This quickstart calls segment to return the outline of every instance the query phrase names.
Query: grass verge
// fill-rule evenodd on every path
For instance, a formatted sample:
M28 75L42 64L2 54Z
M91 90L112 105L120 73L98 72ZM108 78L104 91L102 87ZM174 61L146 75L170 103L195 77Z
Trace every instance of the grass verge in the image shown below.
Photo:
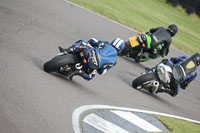
M137 30L141 32L147 31L151 28L160 26L167 27L168 25L173 23L178 25L179 31L177 35L173 39L172 45L185 52L189 54L196 52L200 52L200 19L193 14L188 16L179 5L177 8L175 8L168 4L166 4L166 0L68 0L80 5L110 18L121 23Z
M169 117L161 116L156 115L155 117L159 120L167 127L170 132L175 133L200 133L200 125L198 124L197 124L183 120L173 118Z

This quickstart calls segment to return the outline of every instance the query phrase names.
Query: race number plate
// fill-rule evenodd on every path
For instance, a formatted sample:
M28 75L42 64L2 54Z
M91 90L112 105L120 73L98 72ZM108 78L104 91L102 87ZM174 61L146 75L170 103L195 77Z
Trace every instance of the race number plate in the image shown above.
M131 45L131 47L135 47L139 45L139 42L137 41L137 37L135 36L132 37L131 38L130 36L129 41Z

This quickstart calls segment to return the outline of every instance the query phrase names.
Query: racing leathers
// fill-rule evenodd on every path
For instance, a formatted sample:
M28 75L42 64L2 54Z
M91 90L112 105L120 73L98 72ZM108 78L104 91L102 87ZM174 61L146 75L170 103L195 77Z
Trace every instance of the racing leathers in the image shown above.
M75 74L82 77L87 80L92 80L96 73L97 73L101 75L105 74L108 70L116 64L117 58L117 51L109 42L105 41L100 41L94 38L93 38L88 41L82 40L77 41L75 44L75 46L84 45L88 45L93 48L93 49L91 53L92 55L91 59L93 63L87 62L87 67L83 67L86 68L88 69L80 70ZM70 49L69 47L68 49Z
M149 57L153 58L154 59L158 57L158 55L161 55L163 57L167 55L168 54L170 45L172 41L171 36L171 35L166 29L162 27L157 27L159 28L153 28L149 30L151 31L147 32L146 33L147 36L148 34L151 38L150 46L146 49L149 53ZM145 38L142 34L140 35L144 37L141 37L146 44L150 42L147 42L146 37Z
M191 81L192 81L197 77L198 73L197 61L191 57L186 56L184 55L185 56L180 56L176 58L167 59L163 59L162 62L167 65L169 65L172 69L172 75L170 85L170 89L165 91L166 92L172 96L174 96L173 97L177 95L180 89L180 88L185 89Z

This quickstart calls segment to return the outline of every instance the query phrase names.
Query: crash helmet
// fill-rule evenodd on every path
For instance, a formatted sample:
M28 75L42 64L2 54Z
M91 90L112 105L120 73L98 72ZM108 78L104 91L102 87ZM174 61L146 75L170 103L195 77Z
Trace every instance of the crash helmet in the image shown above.
M100 41L95 38L90 38L88 42L92 45L98 43L96 42Z
M192 55L191 58L195 61L196 61L197 66L199 66L200 64L200 54L198 53L196 53Z
M175 36L175 35L178 31L178 27L174 24L170 24L172 25L169 25L167 30L168 30L171 35L171 37Z
M123 49L125 44L124 40L121 39L121 38L118 38L114 39L111 43L112 46L116 48L117 52L120 53Z

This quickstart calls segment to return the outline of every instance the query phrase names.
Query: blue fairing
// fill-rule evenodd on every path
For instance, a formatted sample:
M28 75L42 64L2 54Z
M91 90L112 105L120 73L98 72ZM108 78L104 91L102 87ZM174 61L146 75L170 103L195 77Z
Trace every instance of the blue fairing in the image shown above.
M198 69L197 68L196 73L194 77L187 76L182 82L186 81L187 80L192 81L197 77L199 72L198 73Z
M189 76L185 77L185 78L178 86L178 93L180 89L180 84L188 80L189 81L193 81L198 75L198 70L197 68L196 73L194 77ZM186 55L182 56L178 56L180 57L176 58L176 60L178 63L176 64L180 64L182 59L185 59L190 58Z
M182 55L184 56L180 56L176 58L176 60L178 63L179 64L182 59L190 58L186 55Z
M117 52L115 48L109 44L105 44L104 48L102 49L97 49L96 47L97 58L99 62L99 68L100 68L105 64L116 64L116 60Z
M116 64L117 51L116 50L113 46L109 44L105 44L103 48L97 49L99 48L87 48L90 52L93 49L95 49L98 62L98 68L103 68L101 67L107 64L114 64L112 65ZM88 42L84 40L80 40L76 42L75 46L78 47L80 45L84 46L83 43L85 43L83 42L88 43ZM97 42L95 45L97 46L101 44L107 42L105 41L100 41L102 42ZM91 64L87 64L87 68L88 67L92 68L93 67L89 65Z

